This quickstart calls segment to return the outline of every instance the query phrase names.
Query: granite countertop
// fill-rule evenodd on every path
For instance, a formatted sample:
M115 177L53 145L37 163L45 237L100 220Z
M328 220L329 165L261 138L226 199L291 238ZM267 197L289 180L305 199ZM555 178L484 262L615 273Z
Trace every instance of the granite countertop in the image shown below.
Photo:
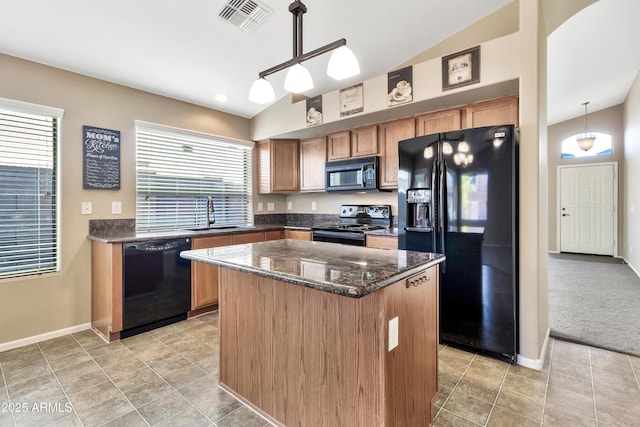
M398 250L385 250L323 242L314 242L286 239L272 241L186 251L182 252L181 256L188 259L216 265L289 283L345 296L359 298L410 276L424 269L444 261L444 254Z
M104 243L130 243L151 240L206 237L223 235L282 230L284 225L257 225L255 226L243 226L227 228L222 227L218 228L213 227L208 229L196 230L180 230L153 232L143 232L116 230L101 233L89 234L88 239L98 241Z

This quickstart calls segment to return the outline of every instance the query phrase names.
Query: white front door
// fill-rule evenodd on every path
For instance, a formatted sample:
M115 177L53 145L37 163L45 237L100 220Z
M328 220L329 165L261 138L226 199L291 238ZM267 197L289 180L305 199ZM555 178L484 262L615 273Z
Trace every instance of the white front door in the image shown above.
M617 225L616 218L617 189L616 164L612 163L587 165L559 167L559 179L560 195L559 206L560 248L561 252L568 252L604 255L617 255L614 251Z

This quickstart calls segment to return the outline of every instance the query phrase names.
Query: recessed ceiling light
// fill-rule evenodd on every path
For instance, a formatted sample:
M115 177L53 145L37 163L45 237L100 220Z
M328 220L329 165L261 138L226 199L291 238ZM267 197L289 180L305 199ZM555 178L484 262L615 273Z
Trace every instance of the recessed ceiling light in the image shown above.
M228 101L229 98L228 97L226 94L220 93L215 96L216 101L220 102L224 102Z

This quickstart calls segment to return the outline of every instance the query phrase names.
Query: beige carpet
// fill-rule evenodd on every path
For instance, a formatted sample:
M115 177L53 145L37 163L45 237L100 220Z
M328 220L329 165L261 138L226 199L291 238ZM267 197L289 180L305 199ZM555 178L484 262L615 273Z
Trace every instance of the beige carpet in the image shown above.
M549 319L552 336L597 347L640 356L640 279L631 268L620 259L599 256L568 254L549 254Z

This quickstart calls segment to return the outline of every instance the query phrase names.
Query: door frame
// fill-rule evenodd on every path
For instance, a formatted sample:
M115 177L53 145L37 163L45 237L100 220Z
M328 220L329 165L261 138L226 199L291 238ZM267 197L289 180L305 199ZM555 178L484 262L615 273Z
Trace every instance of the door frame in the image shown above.
M561 252L561 183L561 170L568 168L582 168L596 166L603 166L612 165L614 174L613 181L613 202L614 206L613 225L613 236L614 240L613 253L613 257L617 258L618 256L619 239L618 232L618 217L619 213L618 190L619 186L618 169L618 161L614 161L610 162L585 163L573 165L557 165L556 206L556 245L558 252Z

